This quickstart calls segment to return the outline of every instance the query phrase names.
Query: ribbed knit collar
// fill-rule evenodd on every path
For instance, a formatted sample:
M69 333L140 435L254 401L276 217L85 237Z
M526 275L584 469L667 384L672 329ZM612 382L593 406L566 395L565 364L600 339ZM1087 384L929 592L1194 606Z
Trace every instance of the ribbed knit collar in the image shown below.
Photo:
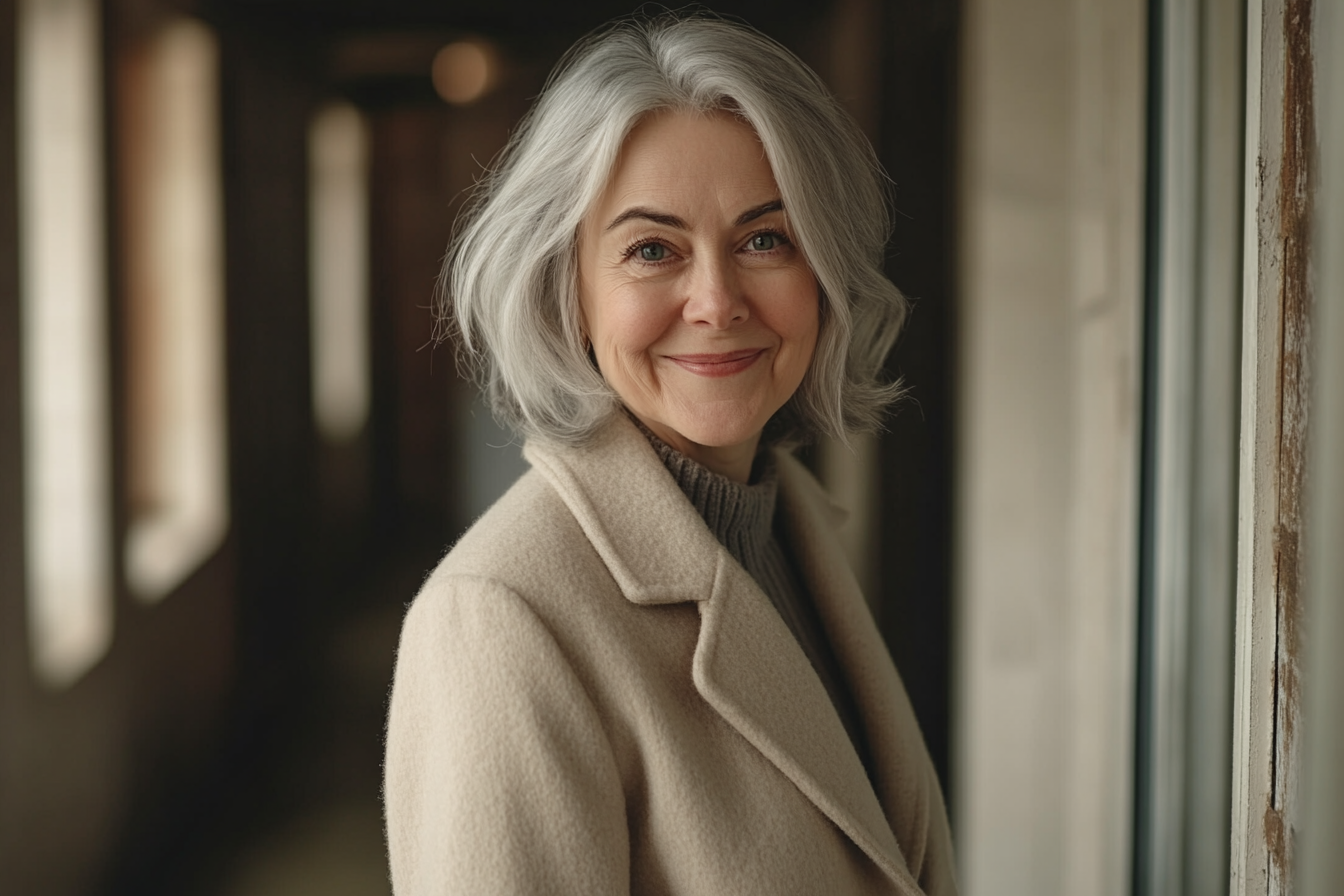
M739 483L712 471L668 445L636 420L636 424L644 434L677 484L717 538L739 563L748 566L747 558L760 556L772 536L772 526L778 491L778 477L771 453L762 452L753 468L756 481L750 484Z

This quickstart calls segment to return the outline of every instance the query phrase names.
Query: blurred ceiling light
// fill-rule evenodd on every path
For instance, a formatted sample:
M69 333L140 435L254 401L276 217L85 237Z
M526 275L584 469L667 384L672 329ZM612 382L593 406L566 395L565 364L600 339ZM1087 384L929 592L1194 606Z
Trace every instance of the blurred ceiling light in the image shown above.
M49 686L70 685L105 654L111 642L113 620L107 334L103 223L101 29L95 0L24 0L17 7L17 130L20 248L26 566L29 634L35 674Z
M478 39L468 39L447 44L435 56L432 66L432 81L439 96L448 102L457 105L467 105L480 99L495 83L499 71L496 54L492 46Z

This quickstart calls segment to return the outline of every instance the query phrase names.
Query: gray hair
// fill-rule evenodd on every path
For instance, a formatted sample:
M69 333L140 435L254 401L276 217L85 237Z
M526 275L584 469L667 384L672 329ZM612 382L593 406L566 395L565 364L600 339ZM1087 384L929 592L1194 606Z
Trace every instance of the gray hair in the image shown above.
M883 189L885 180L869 143L816 75L789 50L749 27L706 16L671 15L617 22L577 43L557 65L541 95L465 208L440 279L440 323L459 335L463 367L481 384L495 417L522 435L581 443L620 403L588 356L580 324L576 242L580 224L604 189L627 135L644 116L656 110L730 111L754 128L771 166L795 237L821 288L820 328L814 358L798 390L767 427L766 439L784 443L823 434L839 438L880 428L884 411L901 393L900 385L883 379L883 365L907 313L907 301L882 271L890 223Z

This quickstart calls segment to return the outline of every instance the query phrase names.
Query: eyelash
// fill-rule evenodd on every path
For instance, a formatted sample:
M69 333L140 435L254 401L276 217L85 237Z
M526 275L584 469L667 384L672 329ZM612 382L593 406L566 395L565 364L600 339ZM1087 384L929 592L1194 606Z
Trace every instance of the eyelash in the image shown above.
M749 244L759 236L768 235L775 237L778 242L777 246L769 250L763 250L754 254L766 254L778 251L793 244L788 236L778 229L764 228L749 234L743 242L744 246ZM637 252L646 246L655 245L661 245L666 248L667 244L663 239L656 237L648 237L636 241L627 247L622 254L622 258L627 260L634 259L645 265L658 265L665 262L653 262L635 258Z
M763 228L748 235L746 240L746 244L750 243L759 236L768 235L775 237L778 243L773 249L767 250L762 250L762 252L773 252L787 247L792 245L790 238L780 230L771 228Z
M622 258L627 260L635 257L635 254L645 247L653 245L666 245L661 239L653 238L646 238L637 241L628 246L622 253ZM642 262L645 264L658 264L658 262Z

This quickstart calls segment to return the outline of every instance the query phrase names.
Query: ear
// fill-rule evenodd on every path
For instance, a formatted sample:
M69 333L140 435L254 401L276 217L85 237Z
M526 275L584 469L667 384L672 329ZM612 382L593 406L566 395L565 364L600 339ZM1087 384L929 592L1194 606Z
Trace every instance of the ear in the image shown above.
M583 353L592 367L600 372L598 365L594 346L589 331L588 325L581 306L580 305L579 316L579 333L581 341L581 347Z
M584 354L592 361L594 354L593 346L585 313L581 303L576 303L578 306L577 310L578 322L578 334L580 338L581 349Z
M590 351L592 343L588 323L586 318L586 314L581 301L576 298L578 333L580 337L582 347L585 353Z
M575 228L573 241L568 249L567 256L561 260L559 265L568 281L568 288L561 297L567 307L562 310L571 310L577 322L580 335L586 340L588 336L588 324L583 300L584 282L582 259L582 223Z

